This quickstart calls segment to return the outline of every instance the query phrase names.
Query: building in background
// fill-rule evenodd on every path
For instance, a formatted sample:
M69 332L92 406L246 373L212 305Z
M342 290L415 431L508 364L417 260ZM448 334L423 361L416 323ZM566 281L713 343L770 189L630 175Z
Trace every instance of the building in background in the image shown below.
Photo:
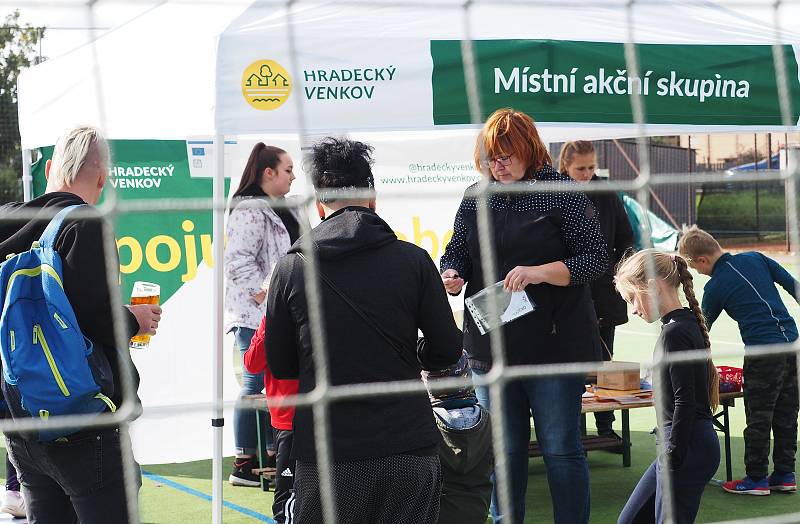
M684 147L690 147L696 151L696 163L699 168L710 171L723 170L734 166L765 159L785 149L787 144L800 144L800 134L794 133L733 134L718 133L717 134L683 135L677 138L677 145ZM779 168L786 168L785 164L781 164Z
M790 251L787 234L788 220L784 182L774 180L742 182L736 178L746 173L763 172L767 169L786 169L788 163L787 146L800 149L800 134L766 133L762 134L712 134L651 137L647 144L652 177L672 177L676 175L706 172L719 172L719 182L697 183L683 179L674 183L663 183L653 186L650 191L649 211L674 228L679 230L683 225L696 224L717 236L724 245L734 248L743 247L770 250ZM639 149L635 139L613 139L594 141L600 173L614 180L631 180L640 175ZM552 143L549 148L554 158L558 158L562 143ZM766 161L772 157L771 165Z

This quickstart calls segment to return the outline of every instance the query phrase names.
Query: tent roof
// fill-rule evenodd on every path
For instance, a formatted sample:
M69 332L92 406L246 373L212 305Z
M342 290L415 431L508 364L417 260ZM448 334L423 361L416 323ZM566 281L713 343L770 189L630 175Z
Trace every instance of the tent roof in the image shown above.
M217 42L222 53L231 52L242 42L258 40L262 47L253 51L261 55L289 46L286 31L288 16L283 2L261 2L246 4L168 2L81 48L24 71L19 80L20 131L25 149L53 143L62 130L79 123L98 125L112 138L182 139L194 135L212 135L215 131L215 85L218 59ZM587 41L625 42L631 34L638 43L705 44L772 44L775 40L771 2L759 8L729 7L711 2L645 2L634 4L632 33L627 30L626 2L606 1L589 4L474 1L466 17L463 3L449 0L408 5L350 0L343 2L296 2L292 18L301 53L310 49L333 60L345 34L363 40L417 43L431 39L462 39L468 36L473 39L526 38ZM617 137L635 135L634 125L555 124L549 134L551 139ZM709 130L685 125L648 126L648 134L674 134ZM800 19L800 4L783 5L781 20ZM800 48L800 33L783 31L780 40ZM746 128L725 125L716 131L740 131ZM388 120L386 130L395 127Z
M182 2L168 2L111 31L91 43L24 71L18 83L20 127L23 148L52 145L63 131L75 125L86 124L100 126L110 138L184 138L188 135L213 134L213 115L216 49L218 36L247 5L237 2L193 5Z

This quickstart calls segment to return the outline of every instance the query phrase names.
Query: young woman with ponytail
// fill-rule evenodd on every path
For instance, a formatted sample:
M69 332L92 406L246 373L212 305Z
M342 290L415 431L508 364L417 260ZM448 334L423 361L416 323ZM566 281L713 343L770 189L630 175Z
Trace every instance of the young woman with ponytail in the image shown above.
M595 207L600 225L600 229L608 247L609 263L608 269L599 277L590 283L592 299L599 326L600 337L603 343L603 360L612 360L614 351L615 327L628 322L627 305L615 289L613 280L615 267L625 254L632 250L634 245L634 235L621 198L615 191L587 191L586 195ZM562 147L559 159L559 171L578 183L600 187L607 182L595 175L597 158L592 141L577 140L566 142ZM594 412L598 435L617 439L622 444L622 439L613 431L614 411ZM617 450L622 452L622 445Z
M272 270L279 258L285 255L300 233L298 207L286 207L283 201L294 179L292 158L283 149L258 143L251 152L238 187L234 193L226 228L226 244L224 261L225 285L224 311L226 332L234 332L236 350L243 356L264 314L266 292ZM257 436L254 412L236 407L234 414L234 434L237 453L229 483L240 486L260 486L260 478L251 471L256 468ZM240 396L261 393L264 387L264 373L252 374L243 368ZM271 431L267 431L267 445L271 448Z
M666 452L649 467L632 493L619 518L618 523L663 522L669 514L675 523L693 523L706 485L716 472L720 461L719 443L712 423L712 411L719 403L718 385L719 377L711 359L708 329L693 289L693 280L686 261L682 257L648 249L635 254L620 262L615 278L615 286L625 300L633 306L633 313L650 323L660 319L663 325L656 349L659 358L669 359L654 377L656 400L662 409L663 419L660 436L666 443ZM677 352L706 350L707 356L685 361L669 361ZM671 509L667 510L664 489L667 479L671 480ZM682 307L679 296L679 288L684 292L689 308ZM654 275L647 275L648 258L652 263Z

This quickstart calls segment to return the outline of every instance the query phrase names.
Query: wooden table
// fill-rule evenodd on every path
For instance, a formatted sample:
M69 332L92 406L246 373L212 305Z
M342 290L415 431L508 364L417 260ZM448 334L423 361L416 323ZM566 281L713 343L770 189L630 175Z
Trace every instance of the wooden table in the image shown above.
M630 446L630 428L629 413L630 409L654 407L653 400L651 399L647 402L638 402L634 404L629 404L614 402L601 402L584 403L582 407L582 441L585 451L600 450L617 450L621 448L624 467L630 467L631 463ZM743 396L742 392L720 393L720 411L713 415L712 421L716 430L724 435L724 454L726 466L726 478L728 482L732 480L731 454L730 445L730 432L729 407L735 406L735 399ZM586 413L617 411L618 409L622 412L621 422L622 426L622 443L613 437L590 436L586 435ZM529 449L529 456L542 456L536 442L531 442Z
M631 404L612 402L599 402L584 403L582 407L582 443L585 451L604 450L616 451L621 448L623 467L631 467L630 438L630 429L629 410L640 408L652 408L654 404L652 398L648 401ZM735 399L743 397L743 392L720 393L720 411L713 415L712 421L716 430L723 434L726 469L726 477L728 481L732 480L732 472L730 442L730 432L729 407L735 406ZM612 437L592 436L586 434L586 413L616 411L621 410L622 442ZM267 406L265 396L261 394L244 396L246 400L257 402L256 417L258 436L258 456L260 467L263 467L266 454L266 439L263 432L273 430L266 422ZM541 456L541 452L536 441L531 441L529 448L529 456L534 457ZM267 492L269 485L269 480L262 475L262 489Z

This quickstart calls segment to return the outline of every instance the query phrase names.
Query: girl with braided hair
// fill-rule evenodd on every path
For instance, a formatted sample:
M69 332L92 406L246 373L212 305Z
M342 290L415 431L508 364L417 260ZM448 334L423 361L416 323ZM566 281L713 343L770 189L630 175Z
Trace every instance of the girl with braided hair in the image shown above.
M661 320L662 330L656 345L656 355L667 360L654 377L656 384L656 400L661 406L664 421L659 435L666 441L666 452L649 467L632 493L619 518L618 523L663 522L669 513L675 523L694 523L705 486L717 470L720 460L719 444L712 422L712 411L719 403L718 383L719 378L710 356L710 340L705 320L693 289L693 280L685 258L649 249L637 253L623 260L617 268L615 284L622 297L633 306L633 313L649 323ZM691 360L671 361L677 352L705 350L709 353ZM664 484L669 478L671 482L670 498L665 500ZM679 287L684 292L689 308L682 307L679 295ZM647 272L648 262L652 262L653 274ZM672 502L670 510L665 509L668 500ZM662 471L666 468L670 470L669 475Z

